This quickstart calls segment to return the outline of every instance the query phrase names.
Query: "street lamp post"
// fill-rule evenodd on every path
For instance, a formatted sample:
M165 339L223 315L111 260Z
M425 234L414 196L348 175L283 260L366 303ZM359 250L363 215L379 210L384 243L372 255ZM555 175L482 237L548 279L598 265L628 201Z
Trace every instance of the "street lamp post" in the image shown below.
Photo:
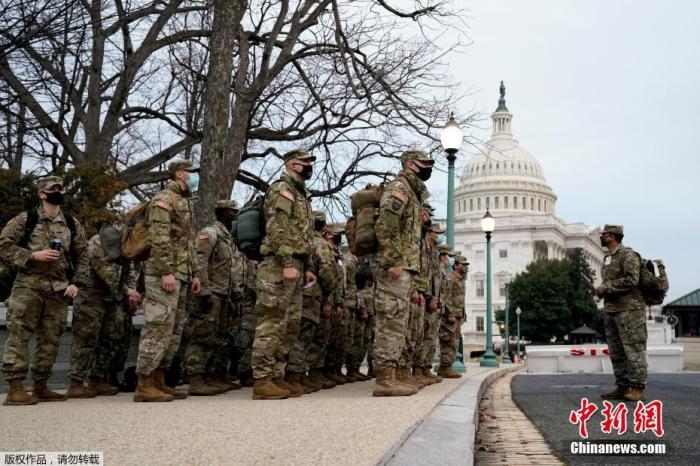
M507 364L511 364L512 362L509 356L509 285L507 282L505 285L505 339L504 343L505 351L502 358L502 363Z
M447 152L448 168L448 190L447 213L447 244L450 248L454 248L454 185L454 174L456 155L463 142L463 132L451 113L450 118L441 131L441 142L443 149Z
M498 367L499 364L493 351L492 318L492 302L491 279L491 235L495 228L495 221L488 209L481 221L481 226L486 235L486 259L487 269L486 306L487 322L486 345L486 351L480 363L480 367Z
M521 340L520 331L520 316L522 311L521 311L520 307L517 307L515 313L516 311L517 319L517 339L516 352L516 356L518 360L519 363L520 361L520 338Z

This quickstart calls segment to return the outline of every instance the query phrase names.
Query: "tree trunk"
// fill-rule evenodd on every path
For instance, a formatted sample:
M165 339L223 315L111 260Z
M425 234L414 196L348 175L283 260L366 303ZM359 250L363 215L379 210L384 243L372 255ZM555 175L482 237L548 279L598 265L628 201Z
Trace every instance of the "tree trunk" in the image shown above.
M227 187L231 169L230 164L231 158L237 158L240 166L240 152L232 152L233 148L227 144L231 101L231 85L235 40L238 33L242 17L247 7L247 0L215 0L213 4L214 16L210 41L210 61L207 79L207 87L205 95L201 165L201 175L199 195L199 205L197 211L197 222L200 227L213 220L214 205L216 201L223 198L228 199L233 185Z

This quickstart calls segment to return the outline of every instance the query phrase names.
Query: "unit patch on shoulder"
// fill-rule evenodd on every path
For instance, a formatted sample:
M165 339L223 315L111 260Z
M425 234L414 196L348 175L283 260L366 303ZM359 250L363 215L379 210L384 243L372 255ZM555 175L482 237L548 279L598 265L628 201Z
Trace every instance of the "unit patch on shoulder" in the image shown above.
M294 195L291 192L287 191L283 191L282 194L282 196L289 200L293 202L295 201Z
M157 200L155 203L156 206L166 210L168 210L170 209L170 205L167 201L163 200Z
M198 240L204 240L209 239L209 237L207 233L200 233L198 237Z
M401 202L405 203L407 200L406 196L402 193L398 191L395 191L391 193L395 198L399 199Z

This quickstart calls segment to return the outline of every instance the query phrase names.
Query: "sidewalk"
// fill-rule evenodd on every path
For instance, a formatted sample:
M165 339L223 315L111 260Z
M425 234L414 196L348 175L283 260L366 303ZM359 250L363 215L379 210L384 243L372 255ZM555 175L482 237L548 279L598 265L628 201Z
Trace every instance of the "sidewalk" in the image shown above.
M252 401L250 388L213 397L192 397L186 400L167 403L133 403L131 394L55 403L43 403L27 407L0 407L3 430L0 434L0 451L103 451L106 465L138 465L229 464L244 465L267 464L299 465L322 464L345 465L375 465L445 397L465 382L486 371L475 364L469 364L466 376L430 386L413 396L377 398L371 396L373 382L354 383L292 399L277 401Z

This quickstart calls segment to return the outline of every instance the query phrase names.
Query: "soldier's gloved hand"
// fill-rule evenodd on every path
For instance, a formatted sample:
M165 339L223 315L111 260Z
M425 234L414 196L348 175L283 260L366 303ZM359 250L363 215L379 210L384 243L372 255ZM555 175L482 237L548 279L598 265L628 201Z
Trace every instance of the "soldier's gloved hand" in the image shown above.
M400 266L395 266L397 267L392 267L388 269L388 272L389 278L394 280L399 278L403 272L403 268Z
M133 300L137 303L136 304L140 303L142 298L140 294L135 289L129 288L127 291L127 296L129 300Z
M286 283L293 283L297 281L300 275L300 273L295 267L291 266L292 267L284 267L283 272L283 281Z
M327 302L323 304L322 311L322 315L327 318L331 316L333 308L332 304L329 302Z
M78 288L75 285L71 284L65 289L64 296L65 296L72 299L76 297L78 292Z
M456 323L456 319L455 316L451 315L450 314L447 318L447 320L450 324L454 324Z
M198 277L194 277L191 282L190 289L191 293L195 295L199 294L202 288L201 283Z
M161 286L163 290L169 293L171 293L175 291L176 285L176 280L173 274L166 274L168 275L163 275L161 278Z
M46 250L37 251L33 252L31 256L31 260L39 262L50 262L57 261L60 257L60 252L56 250L50 249L44 249Z

